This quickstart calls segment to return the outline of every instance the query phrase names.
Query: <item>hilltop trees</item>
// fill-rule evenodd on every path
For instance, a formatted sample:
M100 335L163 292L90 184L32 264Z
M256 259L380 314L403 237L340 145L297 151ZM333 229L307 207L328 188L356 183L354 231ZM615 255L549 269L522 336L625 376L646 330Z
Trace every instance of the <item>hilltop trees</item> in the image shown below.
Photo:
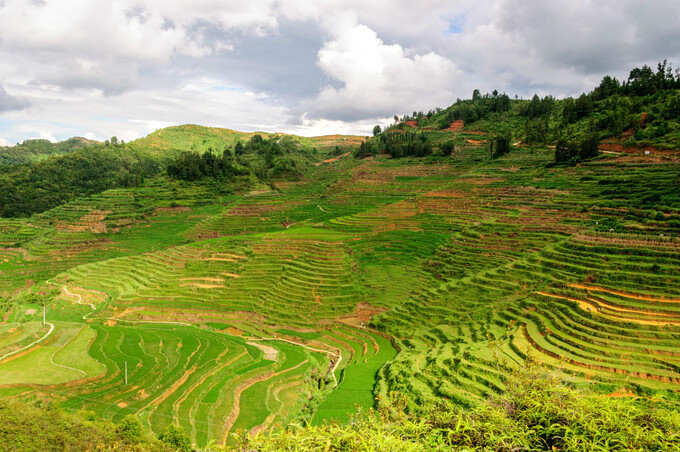
M548 96L541 98L535 93L530 102L522 105L519 112L521 116L532 118L535 118L547 115L551 113L555 104L555 100L552 96Z
M210 149L202 154L191 152L184 152L168 165L167 170L168 177L189 181L195 181L203 179L207 177L218 178L231 177L238 174L231 152L224 152L221 157L216 156Z
M7 217L29 216L34 213L41 212L81 196L100 192L108 189L139 186L145 176L153 176L162 170L162 162L145 154L121 145L115 148L107 148L101 145L96 145L62 156L28 164L16 165L0 169L0 216Z
M252 173L262 179L267 179L272 176L279 176L287 174L298 174L300 166L300 157L293 154L297 146L295 141L285 137L279 139L275 138L265 139L260 135L256 133L244 146L240 141L236 143L233 150L226 146L221 155L217 155L212 148L201 154L188 151L181 154L169 163L167 167L167 175L172 178L189 181L198 181L206 178L219 179L231 179L235 177Z
M96 144L87 140L76 138L71 139L57 143L53 143L44 139L35 139L25 140L21 143L14 146L0 147L0 167L28 163L42 160L52 156L64 155Z
M567 162L574 164L582 160L591 158L596 156L600 153L598 149L600 140L595 131L591 129L591 130L582 140L578 141L574 139L568 140L562 136L558 139L555 151L555 162Z
M490 114L510 111L511 101L506 93L500 94L495 89L490 95L489 93L482 95L479 90L474 90L472 100L459 100L453 105L444 111L446 113L440 116L438 122L438 127L441 129L448 127L453 121L460 120L467 124L475 122L479 120L488 118Z
M360 158L372 155L377 155L383 153L388 154L394 158L409 157L423 157L432 154L433 150L433 146L428 139L426 134L407 131L403 132L399 131L397 132L393 131L389 133L383 133L379 135L374 139L366 142L362 142L359 148L355 152L355 157Z

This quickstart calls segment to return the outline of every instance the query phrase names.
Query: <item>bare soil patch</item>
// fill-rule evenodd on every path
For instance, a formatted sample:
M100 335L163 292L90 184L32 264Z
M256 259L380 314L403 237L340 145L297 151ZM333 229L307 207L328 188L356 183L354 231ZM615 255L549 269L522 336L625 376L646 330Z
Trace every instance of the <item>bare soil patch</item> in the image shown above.
M387 309L385 308L373 306L365 302L361 302L356 305L354 312L347 316L341 317L337 319L338 321L349 325L360 328L368 325L372 317L379 314L387 311Z
M458 120L454 121L445 129L444 130L452 132L458 132L463 129L464 125L464 124L463 120Z

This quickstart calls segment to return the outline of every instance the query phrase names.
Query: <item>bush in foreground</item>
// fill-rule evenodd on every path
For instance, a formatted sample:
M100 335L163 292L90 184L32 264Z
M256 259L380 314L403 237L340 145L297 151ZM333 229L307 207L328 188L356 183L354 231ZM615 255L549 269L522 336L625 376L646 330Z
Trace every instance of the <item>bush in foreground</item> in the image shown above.
M170 451L168 447L156 439L142 433L141 426L135 418L127 418L119 426L103 420L93 420L94 413L84 412L76 414L70 414L51 404L29 404L7 400L0 400L0 451L139 451Z
M449 450L530 451L663 451L680 450L680 413L660 407L658 402L644 399L612 398L582 394L565 383L560 377L542 369L533 367L510 376L506 384L508 390L504 395L493 398L476 410L468 411L452 406L446 399L416 414L405 415L398 397L387 404L389 408L357 415L346 425L329 425L318 427L291 426L287 430L242 441L237 451L443 451Z

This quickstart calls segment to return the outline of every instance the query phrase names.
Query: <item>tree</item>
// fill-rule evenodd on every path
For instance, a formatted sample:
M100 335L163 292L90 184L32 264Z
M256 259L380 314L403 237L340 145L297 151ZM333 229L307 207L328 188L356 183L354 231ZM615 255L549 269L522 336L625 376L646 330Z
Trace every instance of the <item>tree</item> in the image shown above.
M374 137L380 134L381 132L381 127L380 125L376 125L373 129L373 135Z
M440 148L444 155L448 155L452 154L455 149L455 145L453 140L449 140L441 144Z
M239 156L244 154L244 147L240 140L238 141L234 148L234 154L235 156Z
M130 442L135 443L139 442L143 437L142 425L138 419L133 415L127 415L121 422L118 427L118 431L123 438Z
M579 156L581 160L586 159L594 157L599 154L599 138L596 133L591 132L584 139L581 143L579 151Z
M511 134L508 132L496 136L495 140L495 144L496 149L494 153L494 157L499 157L510 152L511 148Z
M162 442L181 452L188 452L192 450L192 446L190 438L185 434L182 428L174 425L169 425L158 437Z
M595 88L593 92L593 96L594 100L602 100L616 93L620 90L621 85L617 79L607 75L602 80L599 86Z

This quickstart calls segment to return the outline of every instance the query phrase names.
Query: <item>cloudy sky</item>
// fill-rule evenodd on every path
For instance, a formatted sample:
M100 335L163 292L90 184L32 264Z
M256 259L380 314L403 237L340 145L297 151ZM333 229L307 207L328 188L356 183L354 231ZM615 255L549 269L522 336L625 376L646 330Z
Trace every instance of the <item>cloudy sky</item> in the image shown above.
M190 123L244 130L282 131L306 135L333 133L368 134L375 123L388 123L390 117L452 104L457 97L470 97L472 89L497 90L526 98L534 93L567 96L591 90L606 73L625 79L631 68L645 64L654 65L665 58L680 66L680 1L674 0L164 0L0 0L0 144L13 144L27 138L65 139L75 135L103 140L114 135L129 141L165 126Z

